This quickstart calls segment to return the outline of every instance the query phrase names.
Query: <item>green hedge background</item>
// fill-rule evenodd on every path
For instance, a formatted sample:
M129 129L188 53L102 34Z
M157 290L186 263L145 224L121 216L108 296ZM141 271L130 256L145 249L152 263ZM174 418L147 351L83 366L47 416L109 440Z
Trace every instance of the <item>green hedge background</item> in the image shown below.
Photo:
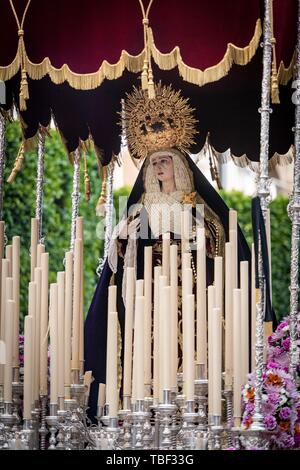
M64 254L68 250L70 241L72 175L72 169L59 135L56 131L51 131L51 139L46 138L45 169L45 182L43 228L45 239L46 249L50 254L50 282L55 282L56 272L63 269ZM21 313L23 317L27 310L27 292L30 270L29 248L30 244L30 220L35 214L35 188L37 156L35 151L26 153L23 168L12 184L5 184L4 191L4 219L6 223L6 234L10 243L13 235L21 235ZM273 280L273 299L274 307L278 317L287 314L289 305L290 237L291 225L286 212L287 202L285 197L280 196L271 203L272 272ZM84 216L85 258L85 285L84 300L86 313L92 298L97 281L96 269L98 264L98 260L103 251L103 242L98 236L102 229L102 223L95 213L95 209L101 188L95 155L91 153L88 157L88 166L92 192L90 202L84 199L83 167L81 173L81 184L80 215ZM252 244L251 211L251 198L238 191L227 192L221 191L222 196L229 207L237 210L240 224L249 244ZM10 173L21 141L19 123L10 123L7 130L7 159L5 173L6 179ZM129 194L130 188L124 187L114 193L114 200L117 216L118 212L119 196L125 196Z

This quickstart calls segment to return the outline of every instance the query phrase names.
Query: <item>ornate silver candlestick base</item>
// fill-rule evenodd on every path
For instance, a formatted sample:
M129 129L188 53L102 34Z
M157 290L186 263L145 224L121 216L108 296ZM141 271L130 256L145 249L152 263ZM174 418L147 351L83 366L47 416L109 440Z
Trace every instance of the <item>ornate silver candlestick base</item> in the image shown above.
M233 421L233 390L229 389L223 392L226 402L226 424L227 442L227 446L230 447L233 445L232 433Z
M239 440L241 445L243 449L248 450L270 450L270 438L273 433L269 431L265 430L259 430L251 428L245 430L241 430Z
M183 447L183 449L192 450L196 448L196 437L195 432L196 424L198 424L198 415L195 411L195 400L190 400L186 402L186 407L185 411L182 416L183 422L181 431L182 435L181 439Z
M221 450L222 448L222 443L221 439L223 430L223 426L221 424L221 417L219 416L212 416L212 424L210 428L210 431L212 436L211 443L212 441L212 446L211 450Z
M172 430L171 425L173 420L174 414L176 414L177 409L176 405L171 403L171 390L163 390L163 403L159 404L157 408L160 417L159 436L159 449L164 450L172 449Z
M49 408L50 415L46 417L46 421L48 425L50 433L49 445L48 450L55 450L56 448L56 434L58 427L57 405L58 404L51 404L50 402L50 410Z

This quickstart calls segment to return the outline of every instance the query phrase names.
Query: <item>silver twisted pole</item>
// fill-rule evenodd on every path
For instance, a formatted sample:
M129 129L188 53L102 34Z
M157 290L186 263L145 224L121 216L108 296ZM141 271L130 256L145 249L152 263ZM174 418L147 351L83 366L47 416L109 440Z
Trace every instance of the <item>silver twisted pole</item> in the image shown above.
M264 20L263 43L263 70L261 100L261 107L259 111L261 115L260 146L260 171L258 185L258 195L260 198L261 206L264 218L266 220L267 209L270 199L270 184L268 168L270 113L271 113L270 102L271 68L272 58L272 38L271 15L271 4L272 0L264 0ZM251 429L256 430L264 430L262 410L262 396L264 359L263 355L264 347L264 330L263 326L265 307L265 280L263 272L261 245L259 242L258 264L259 276L259 301L256 308L256 340L255 355L256 359L255 380L255 402L254 400L255 409Z
M293 185L293 190L288 208L288 212L292 222L291 247L290 298L290 348L289 369L295 380L297 375L297 365L299 362L299 357L297 343L298 298L299 288L298 278L299 272L299 246L300 224L300 0L298 2L298 26L297 39L296 74L296 78L292 86L296 89L292 96L292 100L295 105L295 118L294 137L295 155Z
M81 153L79 149L77 148L74 153L73 174L73 189L71 199L72 197L72 213L71 230L70 251L73 251L76 235L76 219L78 216L79 205L80 195L80 161Z
M4 186L4 174L6 157L5 152L5 137L6 125L5 118L0 111L0 220L3 220L3 208Z
M114 166L115 164L113 160L108 166L107 175L107 194L105 206L105 231L104 248L103 257L99 259L99 264L96 271L99 278L102 271L106 260L108 255L109 245L112 236L113 228L113 182Z
M45 131L44 133L40 127L38 134L38 156L37 169L36 192L36 213L35 217L39 220L39 244L42 240L42 219L43 213L44 179L44 165L45 143Z

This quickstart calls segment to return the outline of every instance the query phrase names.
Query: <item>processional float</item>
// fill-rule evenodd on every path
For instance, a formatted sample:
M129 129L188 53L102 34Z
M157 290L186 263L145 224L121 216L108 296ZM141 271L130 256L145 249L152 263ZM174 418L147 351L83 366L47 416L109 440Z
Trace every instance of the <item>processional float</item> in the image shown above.
M259 284L254 327L255 410L253 422L247 432L240 429L242 381L232 380L225 361L224 388L222 384L222 362L211 359L221 356L221 310L225 309L225 319L247 339L244 319L238 315L244 292L248 290L247 266L241 267L241 290L235 275L229 288L234 294L226 297L225 305L213 301L213 291L222 291L220 271L231 272L229 262L236 239L236 212L230 211L230 239L226 247L225 260L215 258L215 284L208 289L207 303L208 339L212 328L218 336L217 349L208 341L209 368L203 359L206 354L203 330L198 332L196 369L192 358L187 361L183 376L174 374L174 365L169 366L166 344L158 351L166 374L152 384L144 379L144 354L134 353L145 349L140 335L136 335L132 351L132 337L127 346L129 361L125 357L124 397L120 407L117 389L117 322L114 285L109 290L109 373L106 392L104 384L99 385L98 427L86 425L86 411L91 375L84 371L83 344L83 220L79 216L79 186L81 157L87 141L93 142L103 177L103 192L101 202L106 202L105 260L112 227L112 187L114 163L112 156L119 153L121 140L118 124L122 98L141 82L150 99L154 97L156 82L170 83L190 100L200 127L192 152L197 153L204 146L209 147L212 168L229 153L236 164L253 167L257 175L257 190L266 226L270 196L269 167L281 160L290 163L295 153L294 184L289 209L292 225L290 312L290 371L295 378L299 357L297 343L300 153L299 143L300 7L296 8L294 2L265 0L263 18L260 12L260 2L233 1L224 3L184 1L173 4L151 1L145 6L141 0L130 6L118 1L99 6L99 2L90 1L83 12L80 2L72 2L71 15L78 24L89 24L91 33L82 39L78 30L70 32L61 23L66 7L58 4L48 10L51 41L38 39L47 35L47 25L36 20L45 16L44 6L33 0L16 3L11 0L2 11L5 26L0 33L0 43L8 45L0 50L0 79L5 83L6 99L1 102L0 125L0 213L3 220L5 151L5 133L7 121L16 115L21 119L23 140L9 179L11 183L23 165L26 150L37 141L36 209L31 224L31 281L29 285L28 313L25 317L24 372L20 375L18 355L19 335L20 238L15 235L10 246L6 240L4 220L0 222L1 288L1 339L5 344L5 364L1 365L1 448L59 449L108 448L215 449L226 448L234 442L247 448L268 448L268 438L262 416L262 379L264 363L265 277L260 244L258 252ZM49 255L46 251L42 231L45 141L52 117L64 139L73 165L72 212L70 246L65 256L65 271L57 274L57 282L48 286ZM175 267L175 250L164 240L164 265L155 271L154 307L167 306L176 287L175 278L169 279L166 263ZM135 303L135 331L143 331L145 327L142 313L149 294L149 269L142 282L133 287L133 273L129 271L127 310L132 317ZM187 286L186 331L193 329L192 313L195 299ZM106 35L118 37L120 27L115 17L129 19L121 22L126 43L107 46ZM60 48L56 41L62 31L72 35L75 46ZM203 259L203 233L199 230L197 239L199 260ZM232 365L239 378L247 358ZM190 359L195 354L187 335L185 353ZM48 338L50 334L50 390L48 390ZM172 348L167 325L164 321L160 326ZM186 287L192 270L186 257ZM206 295L198 275L197 295ZM194 55L190 50L187 32L192 33ZM85 50L90 51L90 64L81 58ZM215 37L215 22L220 23L220 37ZM226 412L222 411L222 390L226 400ZM241 345L235 344L234 357L238 357ZM232 106L242 101L240 114ZM261 94L258 120L256 103ZM231 339L225 335L225 352ZM291 81L296 89L291 100ZM18 411L23 394L22 414ZM200 34L211 38L204 42ZM67 125L71 113L73 125ZM88 189L88 175L85 170L85 179ZM103 265L102 259L98 271L99 275ZM206 29L198 26L202 21ZM132 391L131 373L134 377Z

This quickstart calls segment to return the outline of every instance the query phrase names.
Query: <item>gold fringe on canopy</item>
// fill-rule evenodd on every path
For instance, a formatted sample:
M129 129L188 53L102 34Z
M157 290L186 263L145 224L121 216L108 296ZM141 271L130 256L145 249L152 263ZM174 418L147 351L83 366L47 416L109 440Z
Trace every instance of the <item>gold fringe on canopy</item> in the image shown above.
M217 64L208 68L203 71L199 69L191 67L184 63L181 54L180 49L177 45L170 53L163 53L159 51L155 44L153 33L151 28L149 28L149 36L151 53L157 65L164 70L169 70L177 66L180 74L184 80L197 85L202 86L208 83L216 81L224 77L230 70L233 64L241 65L245 65L249 63L253 57L259 45L260 38L262 33L261 21L259 18L256 23L254 34L248 45L243 48L238 47L231 43L228 43L226 52L222 60Z
M285 66L283 62L284 61L281 61L278 69L278 83L282 85L287 85L289 81L293 78L295 72L296 54L296 50L295 50L292 57L290 64L286 68Z

